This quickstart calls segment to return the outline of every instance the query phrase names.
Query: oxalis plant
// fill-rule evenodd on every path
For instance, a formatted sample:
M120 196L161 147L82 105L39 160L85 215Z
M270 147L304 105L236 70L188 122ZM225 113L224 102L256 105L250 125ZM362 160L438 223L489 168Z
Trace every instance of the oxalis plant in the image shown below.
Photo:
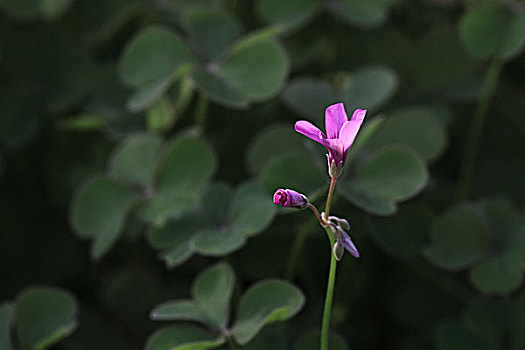
M363 109L356 109L349 121L342 102L328 107L325 113L325 122L326 134L309 122L303 120L296 122L295 127L296 131L321 144L327 148L328 172L331 180L324 211L320 215L317 208L309 202L305 195L290 189L278 189L273 196L274 203L283 207L297 208L303 210L308 208L312 210L320 224L325 230L329 239L331 252L330 267L323 315L321 335L321 350L328 350L329 327L335 283L337 264L342 258L345 250L349 251L355 258L359 258L359 252L347 232L351 229L347 219L329 214L337 180L341 175L347 158L348 152L356 137L367 111Z

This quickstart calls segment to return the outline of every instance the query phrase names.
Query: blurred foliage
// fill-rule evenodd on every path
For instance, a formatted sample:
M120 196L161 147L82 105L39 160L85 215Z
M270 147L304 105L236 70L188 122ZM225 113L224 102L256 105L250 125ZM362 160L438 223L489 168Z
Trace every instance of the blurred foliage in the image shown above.
M0 347L7 350L168 349L230 349L232 341L246 350L317 349L330 251L325 236L309 213L275 208L270 198L275 188L291 188L307 194L316 207L324 204L328 181L324 149L293 131L293 123L302 118L321 126L326 106L343 101L349 114L357 107L369 109L365 122L349 154L343 177L338 183L332 212L351 221L351 236L361 252L360 260L344 259L339 265L330 341L330 349L489 349L525 350L525 293L523 285L525 262L525 109L523 80L525 76L525 4L516 0L326 0L153 0L0 0Z

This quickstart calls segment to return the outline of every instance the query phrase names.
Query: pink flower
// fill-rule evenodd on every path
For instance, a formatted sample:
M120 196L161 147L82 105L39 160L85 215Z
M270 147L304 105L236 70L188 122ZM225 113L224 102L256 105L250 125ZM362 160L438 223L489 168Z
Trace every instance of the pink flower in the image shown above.
M295 191L290 189L280 189L275 192L273 199L275 204L280 205L283 207L289 207L301 209L304 209L308 207L308 200L306 196Z
M338 176L342 170L346 160L348 152L358 132L366 114L366 110L362 109L356 109L349 121L342 102L327 107L325 114L325 121L326 135L318 128L309 122L303 120L296 122L295 127L296 131L325 146L329 152L328 157L329 167L333 176Z

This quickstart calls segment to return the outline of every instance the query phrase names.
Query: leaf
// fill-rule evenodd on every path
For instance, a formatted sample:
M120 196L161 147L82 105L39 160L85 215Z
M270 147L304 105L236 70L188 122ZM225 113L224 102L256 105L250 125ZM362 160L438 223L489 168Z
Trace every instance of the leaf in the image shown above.
M322 173L318 166L314 162L311 156L302 154L288 154L276 158L269 162L260 175L261 183L265 191L272 193L279 188L290 188L309 195L317 190L326 184L326 178Z
M141 218L147 221L159 224L164 222L173 214L192 209L197 203L199 196L214 173L216 168L216 157L212 147L199 138L189 135L183 135L171 141L161 154L157 166L157 189L152 198L139 209Z
M506 260L498 257L493 257L481 262L470 271L470 279L472 283L476 288L485 293L502 295L510 293L517 289L523 283L523 273L522 269L515 265L507 262Z
M319 331L310 331L301 335L297 341L293 344L292 350L317 350L319 347L321 339L321 335ZM328 348L331 350L349 350L349 347L346 343L345 339L339 334L334 332L330 332L328 342Z
M224 340L213 335L206 331L194 326L169 326L161 329L152 334L148 339L144 350L202 350L215 348L223 344Z
M256 192L243 192L241 186L236 192L233 198L230 210L230 223L231 231L238 232L247 237L255 235L265 229L272 221L276 212L276 207L273 203L270 197Z
M94 177L83 184L74 197L71 208L72 216L72 223L73 227L78 234L83 237L92 237L94 240L91 251L91 255L94 259L98 259L107 252L116 241L121 233L125 222L126 217L131 207L139 197L132 189L105 177Z
M229 209L230 203L231 205L232 190L230 186L224 183L215 183L208 186L203 195L201 203L202 206L214 224L218 225L222 225L226 221Z
M372 111L376 110L392 97L398 86L398 78L395 72L388 68L383 66L367 66L351 74L349 83L345 89L341 93L345 104L345 108L350 117L353 110L359 108L363 108Z
M131 112L139 112L149 107L163 95L167 91L171 84L175 81L179 74L174 74L167 77L162 78L148 83L136 89L126 103L126 108ZM185 70L185 68L181 66L179 73Z
M41 0L41 4L40 4L43 15L47 20L55 20L67 11L72 4L72 0Z
M268 163L278 155L282 155L290 153L297 153L303 150L304 137L295 132L291 125L272 125L262 130L254 139L250 144L246 153L246 162L252 174L259 174L265 167Z
M270 41L261 41L248 46L244 46L240 49L232 50L225 56L224 60L220 65L217 72L217 76L221 77L230 86L246 95L250 99L257 101L262 101L274 96L279 92L283 85L288 72L289 66L288 59L284 50L280 45ZM264 62L264 64L259 64L259 62Z
M525 14L521 14L514 17L511 21L508 34L506 39L500 52L500 56L508 60L512 59L518 56L522 51L525 44Z
M507 39L511 19L510 14L502 5L495 3L484 3L474 7L464 14L459 23L459 32L460 38L466 50L472 55L481 58L487 58L495 55L502 50Z
M198 52L202 53L206 60L215 61L224 52L226 48L236 40L240 36L242 28L236 18L225 12L215 11L207 9L193 11L189 17L188 24L191 41L196 47Z
M148 130L158 133L163 133L169 131L173 126L175 122L177 115L175 109L175 107L168 98L159 98L148 110L146 116Z
M434 330L434 342L437 350L488 350L492 348L487 345L478 337L474 334L464 325L458 321L445 321L438 325Z
M381 124L365 146L365 149L369 151L375 151L386 145L395 143L405 145L409 147L427 161L433 161L443 152L446 142L446 132L444 124L439 120L435 112L429 109L418 107L409 107L390 114Z
M183 263L195 253L190 246L190 242L193 236L199 231L210 227L210 222L200 213L189 212L175 219L169 221L164 225L160 227L154 228L148 231L147 236L149 244L154 248L162 251L160 256L165 262L168 267L172 268Z
M233 329L235 337L240 344L244 345L251 341L256 335L265 325L273 322L282 321L289 319L299 312L302 308L305 300L304 296L300 290L286 281L276 280L264 280L254 285L243 294L239 303L237 319Z
M201 69L195 69L192 73L192 79L199 90L211 100L219 104L229 107L240 109L245 109L249 104L250 99L242 92L231 86L224 80L216 75Z
M195 235L191 241L190 246L202 255L213 256L221 256L226 255L238 249L244 245L246 241L246 237L241 233L232 230L228 228L223 229L216 229L206 230Z
M0 305L0 348L6 350L13 350L12 342L10 332L11 334L11 327L13 322L13 318L15 311L15 306L13 303L5 302Z
M24 290L18 295L15 315L17 334L22 350L30 350L43 349L53 345L62 339L70 335L77 328L77 319L78 307L75 299L70 293L56 288L42 287L32 287Z
M381 250L398 259L407 261L419 259L421 249L428 242L427 233L434 218L432 211L421 204L407 204L402 206L397 215L387 218L374 218L369 220L371 236Z
M432 241L429 246L424 249L423 253L428 260L440 268L451 270L458 270L469 266L479 260L487 248L489 232L482 219L470 204L465 203L454 207L449 210L441 217L437 219L433 225L431 232Z
M84 113L67 119L60 122L60 127L65 130L82 131L101 130L106 124L106 120L102 116L95 114Z
M196 279L192 287L192 291L193 299L210 319L209 325L219 329L224 329L228 326L230 307L230 303L235 283L235 276L233 271L230 266L224 263L220 263L203 271Z
M174 321L179 320L200 322L208 325L210 321L208 316L204 310L192 300L175 300L173 301L166 301L155 307L150 314L150 319L158 321Z
M379 215L388 215L394 213L396 209L396 202L406 200L416 195L423 190L428 180L428 172L422 160L411 151L397 146L390 146L382 149L371 157L362 167L357 170L354 178L342 181L340 188L342 195L349 201L367 211Z
M127 45L120 59L119 66L119 74L120 78L126 85L133 86L139 86L167 79L185 64L193 62L191 54L181 38L176 34L167 28L156 26L150 26L143 29L133 37Z
M129 137L122 142L112 153L109 164L109 171L111 175L118 179L144 187L148 187L152 184L155 167L155 163L162 143L161 139L155 136L147 134L137 134Z
M264 19L266 23L273 24L278 24L282 26L287 30L292 30L301 26L315 15L319 7L319 3L314 0L291 0L284 2L276 0L260 0L258 3L257 10L260 17Z
M391 1L387 0L342 0L342 1L330 3L329 6L333 13L352 24L358 27L365 28L369 28L376 27L384 23L387 18Z
M324 118L325 109L339 99L336 95L331 86L324 81L319 79L302 77L304 78L296 78L291 81L283 92L282 97L283 101L292 109L296 111L300 115L308 116L314 120L323 120Z

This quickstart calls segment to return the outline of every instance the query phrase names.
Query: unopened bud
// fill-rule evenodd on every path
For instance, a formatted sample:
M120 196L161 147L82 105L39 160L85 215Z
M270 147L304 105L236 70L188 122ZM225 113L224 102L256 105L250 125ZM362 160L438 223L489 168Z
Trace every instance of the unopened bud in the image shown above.
M280 205L283 207L288 207L300 209L306 209L309 203L306 196L293 190L289 189L278 189L275 193L273 198L274 204Z

